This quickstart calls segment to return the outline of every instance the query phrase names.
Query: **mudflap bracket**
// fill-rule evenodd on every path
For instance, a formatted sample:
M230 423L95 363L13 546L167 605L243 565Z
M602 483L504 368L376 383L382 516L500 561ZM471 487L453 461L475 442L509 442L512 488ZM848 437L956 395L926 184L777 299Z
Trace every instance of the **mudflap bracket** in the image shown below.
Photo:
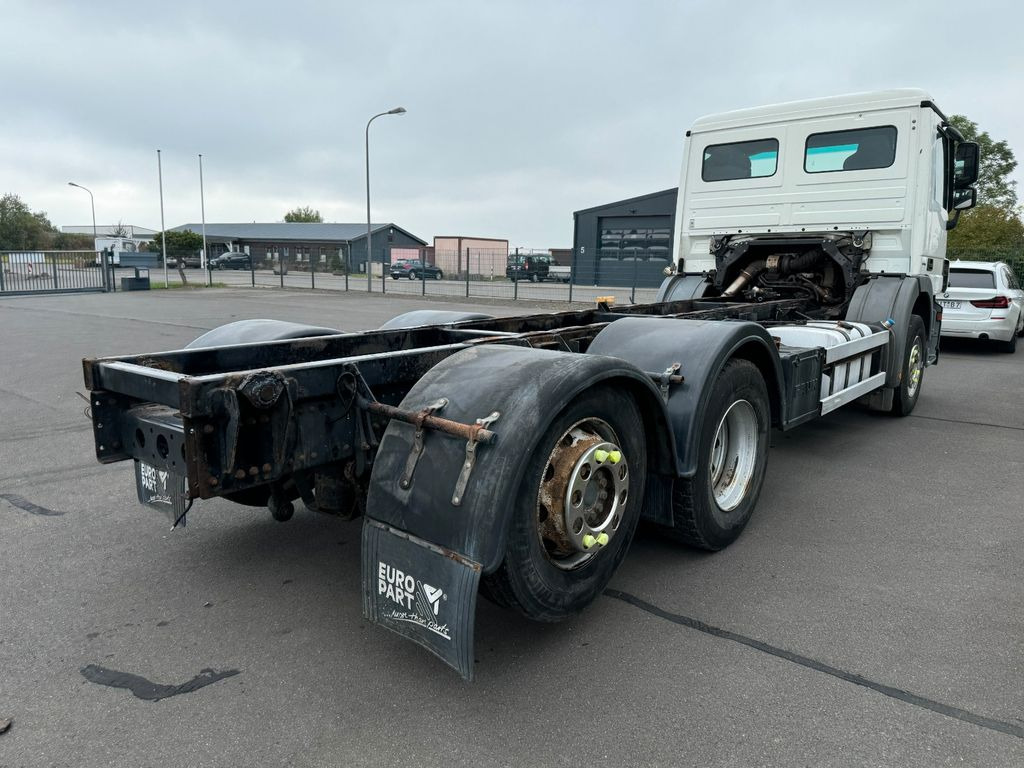
M474 634L475 612L481 565L456 553L370 518L365 518L362 536L363 607L365 618L422 646L460 673L465 680L472 680L474 663Z

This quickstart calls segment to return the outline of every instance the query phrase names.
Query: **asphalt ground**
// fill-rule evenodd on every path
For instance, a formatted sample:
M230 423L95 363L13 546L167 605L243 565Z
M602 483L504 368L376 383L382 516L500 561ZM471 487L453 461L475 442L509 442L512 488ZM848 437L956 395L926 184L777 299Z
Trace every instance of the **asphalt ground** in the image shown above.
M355 294L229 289L0 299L0 721L14 719L0 739L0 766L469 766L1022 766L1024 758L1024 352L1010 357L979 344L947 344L938 367L928 369L919 406L910 418L892 419L853 406L773 439L768 477L754 518L738 543L715 555L684 549L642 530L607 593L579 617L558 625L535 625L481 600L477 613L476 681L469 685L421 649L361 620L358 523L298 511L291 523L276 524L267 512L216 501L196 504L186 529L172 532L163 518L137 505L130 464L98 465L83 408L80 357L174 349L217 324L248 317L274 317L353 330L371 328L421 301ZM117 676L148 699L99 682ZM524 307L493 306L488 311L513 315Z
M350 275L347 281L344 275L293 270L282 276L265 269L255 271L230 269L206 271L199 269L186 269L188 283L197 284L215 283L235 287L259 287L309 289L373 293L410 297L428 296L458 301L466 299L467 291L471 298L555 302L568 302L592 304L597 297L613 296L620 303L629 302L631 298L638 303L655 301L659 286L631 288L633 276L629 269L622 273L617 287L576 284L571 287L564 283L549 281L534 283L524 280L514 283L502 276L492 279L474 277L469 282L447 278L440 280L415 280L374 277L368 285L365 275ZM150 276L154 285L164 286L164 274L161 268L151 270ZM169 269L167 275L169 284L181 283L177 269ZM127 269L119 269L117 273L119 287L120 278L134 273Z

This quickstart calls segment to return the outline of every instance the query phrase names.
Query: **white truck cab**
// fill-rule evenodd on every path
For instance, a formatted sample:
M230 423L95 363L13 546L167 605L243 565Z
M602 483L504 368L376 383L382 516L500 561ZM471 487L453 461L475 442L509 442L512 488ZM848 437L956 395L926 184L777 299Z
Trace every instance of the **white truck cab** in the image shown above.
M945 256L946 230L956 223L949 214L974 205L973 183L977 175L977 145L966 143L923 89L897 89L816 99L727 112L698 119L686 135L675 229L677 272L714 274L717 290L724 293L740 274L744 259L730 259L741 246L759 258L768 251L755 245L772 239L787 252L801 253L800 240L832 243L824 252L842 253L850 271L869 274L928 275L934 292L941 291L948 266ZM858 279L847 285L838 285L838 274L817 281L824 302L847 300ZM739 287L782 294L786 287L763 271L759 287L757 275Z

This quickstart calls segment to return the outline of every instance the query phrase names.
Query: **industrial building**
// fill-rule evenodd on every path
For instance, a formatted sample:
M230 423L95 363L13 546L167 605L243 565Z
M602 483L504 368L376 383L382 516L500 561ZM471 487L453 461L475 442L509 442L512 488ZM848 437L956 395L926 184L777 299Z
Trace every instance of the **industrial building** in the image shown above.
M314 262L318 265L328 263L332 255L337 254L343 264L349 264L352 271L359 272L365 271L367 256L367 225L363 223L276 222L272 223L207 223L205 227L209 259L229 251L248 252L254 263L273 264L282 260L293 265ZM414 258L427 243L394 223L371 224L372 261L376 264L390 263L393 258ZM174 227L171 231L204 232L202 223L189 223Z
M664 269L673 262L674 245L672 241L678 187L574 212L574 283L582 285L620 286L632 285L656 288L664 278Z

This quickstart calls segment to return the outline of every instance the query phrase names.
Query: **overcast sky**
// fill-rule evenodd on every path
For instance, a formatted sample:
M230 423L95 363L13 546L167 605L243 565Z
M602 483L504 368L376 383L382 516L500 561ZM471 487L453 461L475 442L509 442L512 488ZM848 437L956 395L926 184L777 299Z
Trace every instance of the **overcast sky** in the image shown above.
M53 2L0 0L0 114L0 192L14 192L58 225L90 223L86 193L66 186L70 179L94 190L98 222L161 227L155 149L162 149L166 226L201 220L197 153L203 152L207 222L278 221L295 205L311 205L329 221L365 221L363 132L368 117L400 104L409 114L379 118L370 130L373 220L393 221L428 241L435 235L456 234L508 238L513 246L570 247L573 211L677 185L684 130L702 114L788 100L891 87L923 87L947 113L964 113L1024 157L1024 5L1017 2L685 2L301 2Z

